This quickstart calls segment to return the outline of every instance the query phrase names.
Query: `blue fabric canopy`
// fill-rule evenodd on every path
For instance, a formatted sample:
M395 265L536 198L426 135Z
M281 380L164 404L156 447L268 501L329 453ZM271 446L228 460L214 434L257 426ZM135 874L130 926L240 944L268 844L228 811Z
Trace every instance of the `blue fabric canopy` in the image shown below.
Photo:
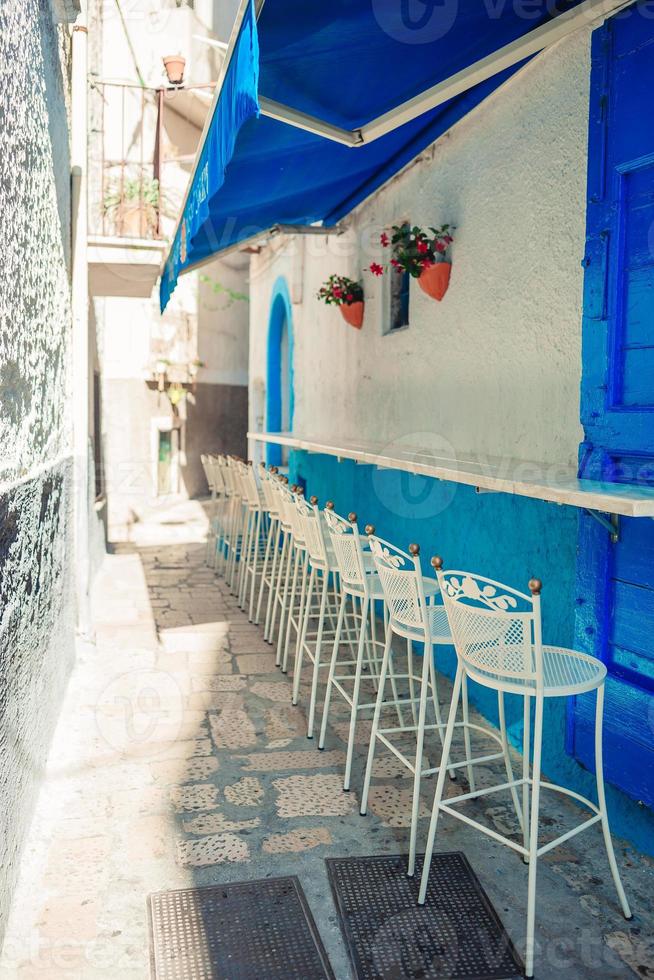
M161 305L164 310L180 272L224 249L262 234L275 225L333 225L517 71L522 64L515 65L374 141L353 148L257 113L257 67L259 74L258 94L346 130L354 130L524 35L558 13L550 0L530 0L529 4L506 4L484 0L266 0L256 25L252 2L246 14L177 234L161 282ZM581 1L561 2L561 12Z

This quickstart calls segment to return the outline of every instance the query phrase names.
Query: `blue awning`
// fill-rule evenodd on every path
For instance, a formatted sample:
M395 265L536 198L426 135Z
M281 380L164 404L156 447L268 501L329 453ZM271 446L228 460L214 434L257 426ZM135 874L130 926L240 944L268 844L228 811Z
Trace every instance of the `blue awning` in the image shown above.
M266 0L256 24L253 0L249 0L160 285L163 311L181 273L216 253L261 235L276 225L331 227L371 193L490 94L528 60L514 61L480 82L370 142L350 146L272 117L265 104L276 104L353 135L368 124L527 35L532 36L554 19L564 21L581 0L560 1L558 10L550 0L530 0L529 4L500 4L485 0Z

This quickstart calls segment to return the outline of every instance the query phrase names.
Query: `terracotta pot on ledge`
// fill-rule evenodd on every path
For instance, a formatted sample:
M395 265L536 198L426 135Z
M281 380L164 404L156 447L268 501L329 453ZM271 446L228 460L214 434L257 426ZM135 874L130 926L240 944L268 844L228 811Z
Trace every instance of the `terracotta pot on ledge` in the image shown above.
M447 262L438 262L424 269L421 273L418 279L419 286L428 295L438 301L442 300L448 288L451 270L451 263Z
M181 55L163 56L163 62L169 82L173 85L181 85L183 81L185 64L185 57Z
M348 304L341 304L339 308L344 319L347 323L357 329L361 329L364 315L364 301L359 301Z

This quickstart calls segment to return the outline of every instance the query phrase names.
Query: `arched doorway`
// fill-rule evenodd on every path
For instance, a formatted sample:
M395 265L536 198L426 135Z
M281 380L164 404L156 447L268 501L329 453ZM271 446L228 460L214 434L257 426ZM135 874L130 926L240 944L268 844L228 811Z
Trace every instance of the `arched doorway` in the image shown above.
M270 432L292 431L294 402L293 393L293 333L291 303L287 284L284 277L280 277L275 283L272 295L268 333L267 364L266 429ZM267 444L266 460L270 464L278 465L287 463L288 453L285 447Z

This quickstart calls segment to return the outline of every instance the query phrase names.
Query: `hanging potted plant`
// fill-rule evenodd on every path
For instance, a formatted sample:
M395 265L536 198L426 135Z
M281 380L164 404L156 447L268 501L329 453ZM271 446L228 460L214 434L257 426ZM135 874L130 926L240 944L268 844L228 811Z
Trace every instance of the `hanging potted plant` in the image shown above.
M346 322L357 329L361 329L364 313L364 299L363 286L361 282L352 280L347 277L333 274L328 279L320 288L316 297L327 305L337 305Z
M171 85L177 86L182 85L186 60L184 56L180 54L165 56L162 58L168 80Z
M404 224L400 226L393 226L390 239L386 233L381 234L381 245L392 249L391 266L399 271L408 272L412 277L417 279L422 290L431 297L439 301L444 297L449 285L451 266L447 251L453 240L452 233L453 227L446 223L439 228L431 227L426 231L418 227ZM370 271L377 276L383 274L383 266L373 262L370 267Z

